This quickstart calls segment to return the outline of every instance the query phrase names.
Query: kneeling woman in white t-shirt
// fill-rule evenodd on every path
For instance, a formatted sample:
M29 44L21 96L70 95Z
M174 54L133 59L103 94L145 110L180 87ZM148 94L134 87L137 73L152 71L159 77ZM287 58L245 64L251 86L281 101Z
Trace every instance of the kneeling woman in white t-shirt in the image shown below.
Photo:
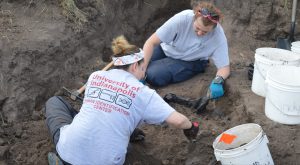
M144 78L146 68L143 68L143 60L144 56L143 51L136 46L129 44L122 35L113 40L112 44L114 69L106 71L97 71L91 74L86 84L86 88L83 103L78 115L71 106L61 97L53 97L48 100L46 104L46 122L55 145L58 154L64 162L72 164L100 164L107 165L124 163L129 141L135 138L144 136L143 132L135 128L141 123L156 124L160 124L164 122L177 128L184 130L184 134L190 139L196 138L198 131L198 124L190 122L188 118L176 111L171 107L154 91L139 81Z

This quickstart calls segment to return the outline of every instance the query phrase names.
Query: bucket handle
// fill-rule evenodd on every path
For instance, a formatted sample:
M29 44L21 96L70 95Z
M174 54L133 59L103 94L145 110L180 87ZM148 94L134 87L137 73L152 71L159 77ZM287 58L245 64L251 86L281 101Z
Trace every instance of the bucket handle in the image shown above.
M271 104L272 105L279 111L284 114L292 116L299 115L299 113L294 114L296 113L289 113L282 111L280 107L275 104L270 98L266 97L267 101L268 99Z
M254 64L254 68L257 67L257 69L256 69L261 76L265 79L266 76L264 75L263 74L260 69L258 65L255 63Z
M255 61L254 66L254 68L257 67L257 69L260 75L265 79L266 79L266 75L264 75L261 71L261 70ZM282 60L282 63L280 64L277 65L286 65L290 62L286 60ZM295 66L300 66L300 62L297 62L299 63ZM273 65L271 64L271 66L275 66Z

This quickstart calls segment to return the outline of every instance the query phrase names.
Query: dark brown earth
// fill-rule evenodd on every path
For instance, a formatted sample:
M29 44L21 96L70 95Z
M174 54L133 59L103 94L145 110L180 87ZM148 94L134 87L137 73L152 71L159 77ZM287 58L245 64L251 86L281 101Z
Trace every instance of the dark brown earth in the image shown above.
M46 0L1 0L0 5L0 132L0 164L47 164L47 153L54 150L47 131L43 115L43 110L45 102L49 97L60 94L63 86L73 89L79 88L87 79L90 73L105 66L109 61L111 39L123 33L132 43L142 47L144 42L160 25L174 14L189 7L189 0L121 0L117 1L105 0L58 0L54 1ZM222 22L229 44L232 74L226 82L226 92L225 97L209 104L206 111L199 115L194 114L192 109L176 104L171 104L175 109L200 123L199 135L195 143L188 142L181 131L171 127L146 125L142 127L146 134L146 140L142 143L138 143L131 145L125 165L151 165L155 164L174 165L180 164L197 165L217 164L213 152L212 144L216 137L227 129L245 123L256 123L262 126L269 139L269 148L275 164L294 165L299 164L300 148L300 129L298 125L290 126L277 123L267 118L264 113L264 98L256 95L251 91L251 82L247 77L247 67L254 59L255 49L262 47L274 47L278 36L286 37L289 32L292 0L253 0L249 1L231 0L214 0L215 4L223 11L225 17ZM207 71L185 82L156 89L161 96L171 92L188 98L195 99L205 95L208 86L215 73L215 68L210 64ZM68 10L67 5L72 2L81 10ZM296 26L296 36L300 35L300 28ZM76 107L80 107L79 103L72 102ZM296 22L300 21L299 15ZM73 12L77 14L75 18Z

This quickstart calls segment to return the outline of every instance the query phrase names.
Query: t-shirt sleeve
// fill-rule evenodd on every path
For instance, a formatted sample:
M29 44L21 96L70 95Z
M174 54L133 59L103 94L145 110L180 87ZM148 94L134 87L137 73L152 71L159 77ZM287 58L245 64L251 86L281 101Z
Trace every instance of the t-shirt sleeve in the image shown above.
M144 112L143 119L144 117L144 122L150 124L160 124L164 122L171 114L171 113L175 111L172 107L168 104L154 91L150 99L149 100L147 107L146 105L146 109Z
M216 49L213 53L213 55L211 57L214 62L215 65L218 69L229 65L229 61L228 48L227 41L223 42L216 48Z
M160 27L156 30L156 33L160 40L165 43L169 43L175 40L177 36L178 31L178 27L181 21L182 20L180 15L176 14L167 21Z

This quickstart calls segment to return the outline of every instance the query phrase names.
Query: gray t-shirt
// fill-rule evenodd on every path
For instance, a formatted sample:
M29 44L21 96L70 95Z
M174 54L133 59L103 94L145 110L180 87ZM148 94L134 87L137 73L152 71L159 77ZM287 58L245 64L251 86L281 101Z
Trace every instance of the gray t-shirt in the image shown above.
M99 71L92 73L88 80L86 88L84 101L79 113L75 117L72 123L61 128L59 141L57 145L57 150L62 159L72 164L113 165L122 165L124 162L130 135L137 126L142 123L159 124L165 121L169 116L175 110L171 107L153 90L144 85L140 82L131 74L123 70L115 69L107 71Z
M194 16L193 10L185 10L175 15L166 22L159 28L157 29L156 33L161 41L162 41L161 46L166 56L176 59L180 59L186 61L193 61L201 59L206 59L211 58L218 69L219 68L229 65L229 60L228 51L227 40L222 27L219 23L212 31L202 36L198 36L193 28Z

